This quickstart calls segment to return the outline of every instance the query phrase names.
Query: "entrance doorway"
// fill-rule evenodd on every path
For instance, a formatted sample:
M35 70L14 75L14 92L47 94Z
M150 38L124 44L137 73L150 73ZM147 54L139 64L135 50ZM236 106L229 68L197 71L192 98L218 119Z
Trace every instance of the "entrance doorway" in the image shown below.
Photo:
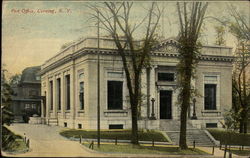
M160 119L172 119L172 91L166 90L161 90L160 93Z

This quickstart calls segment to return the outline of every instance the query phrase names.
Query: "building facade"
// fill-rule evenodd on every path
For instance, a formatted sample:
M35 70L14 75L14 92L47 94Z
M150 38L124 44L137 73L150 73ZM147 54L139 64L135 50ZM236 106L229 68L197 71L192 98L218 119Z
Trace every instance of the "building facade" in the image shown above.
M70 128L96 129L97 123L97 61L98 57L97 38L86 38L66 48L53 57L46 61L41 67L41 94L46 98L42 106L42 116L47 124L54 119L59 126L66 126ZM192 85L197 91L196 96L193 97L189 111L189 123L198 128L215 127L221 127L223 120L223 114L231 108L232 88L232 48L217 46L203 46L201 50L200 60L196 68L195 78L192 79ZM151 67L143 69L141 80L141 86L142 100L139 107L140 114L138 123L140 128L153 129L160 129L163 122L179 120L180 110L178 95L179 93L177 81L178 76L176 69L178 62L178 51L177 47L178 43L173 39L168 39L155 46L151 54ZM131 128L131 112L126 82L126 78L121 59L117 52L115 44L113 40L108 38L100 38L100 49L99 53L100 63L100 107L101 129L109 129L120 128L127 129ZM193 116L195 111L197 119Z
M40 116L41 112L41 99L37 98L40 96L41 88L41 84L40 75L38 75L38 73L41 69L41 67L40 66L37 66L33 67L29 67L23 70L20 81L17 85L13 85L12 88L14 92L13 96L12 97L12 103L11 108L13 112L15 119L16 122L28 122L29 118L30 117L34 114Z

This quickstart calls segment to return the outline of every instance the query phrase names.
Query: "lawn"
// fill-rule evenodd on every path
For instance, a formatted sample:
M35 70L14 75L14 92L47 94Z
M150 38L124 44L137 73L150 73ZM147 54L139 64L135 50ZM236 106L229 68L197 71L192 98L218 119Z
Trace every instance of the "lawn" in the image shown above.
M249 149L247 150L231 150L232 153L240 156L250 156L250 150Z
M129 144L121 144L117 145L111 144L101 144L99 149L95 144L94 146L94 150L110 153L119 153L138 154L164 154L175 155L179 154L184 155L205 155L209 154L205 152L198 149L179 150L179 148L177 147L173 147L155 146L143 146L145 145L136 146ZM83 144L87 147L89 147L89 143L85 143Z
M131 130L101 130L101 139L113 139L113 140L117 138L119 140L130 140L131 138ZM79 136L82 136L82 138L87 138L96 139L97 137L97 133L96 131L78 130L72 129L68 129L70 130L67 130L60 132L61 135L68 138L75 137L75 138L79 138ZM139 134L139 140L142 141L152 141L154 138L154 141L165 142L169 141L159 132L151 130L146 131L144 130L140 130L138 134Z
M246 146L250 146L250 134L245 134L239 133L228 131L214 129L210 129L208 130L215 139L221 142L221 144L235 145Z
M3 151L10 152L24 152L28 150L28 149L22 137L19 135L14 134L13 132L6 128L7 127L2 126L2 142L3 140L2 145Z

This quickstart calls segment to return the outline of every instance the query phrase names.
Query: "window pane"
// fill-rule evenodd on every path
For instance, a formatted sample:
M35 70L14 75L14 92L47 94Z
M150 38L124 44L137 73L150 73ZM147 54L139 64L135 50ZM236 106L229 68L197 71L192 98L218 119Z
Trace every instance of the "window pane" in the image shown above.
M112 124L114 125L109 125L109 129L123 129L123 125L121 124Z
M66 75L66 102L67 110L70 110L70 75Z
M84 108L84 82L80 82L79 96L80 108L80 110L83 110Z
M58 110L61 110L61 80L59 77L57 80L57 98Z
M123 93L122 95L123 88L122 90L123 82L121 81L108 81L108 109L122 109L122 99Z
M53 109L53 81L50 81L50 103L51 107L50 105L52 111Z
M158 81L174 81L174 73L158 73Z
M205 110L216 110L216 84L205 84Z

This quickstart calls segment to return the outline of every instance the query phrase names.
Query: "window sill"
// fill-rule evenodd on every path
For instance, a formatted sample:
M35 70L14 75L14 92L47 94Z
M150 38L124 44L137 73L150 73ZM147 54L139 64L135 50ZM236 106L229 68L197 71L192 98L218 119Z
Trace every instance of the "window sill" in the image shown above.
M202 110L202 113L221 113L221 110Z
M65 113L70 113L70 110L66 110Z
M104 116L107 117L127 117L128 115L128 111L126 110L106 110L108 111L104 111Z
M156 84L158 86L162 86L171 85L175 85L178 83L175 81L157 81Z
M78 110L78 113L85 113L85 111L83 110Z
M220 116L221 114L221 110L203 110L201 111L202 115L203 116L214 115L215 113L216 116Z

